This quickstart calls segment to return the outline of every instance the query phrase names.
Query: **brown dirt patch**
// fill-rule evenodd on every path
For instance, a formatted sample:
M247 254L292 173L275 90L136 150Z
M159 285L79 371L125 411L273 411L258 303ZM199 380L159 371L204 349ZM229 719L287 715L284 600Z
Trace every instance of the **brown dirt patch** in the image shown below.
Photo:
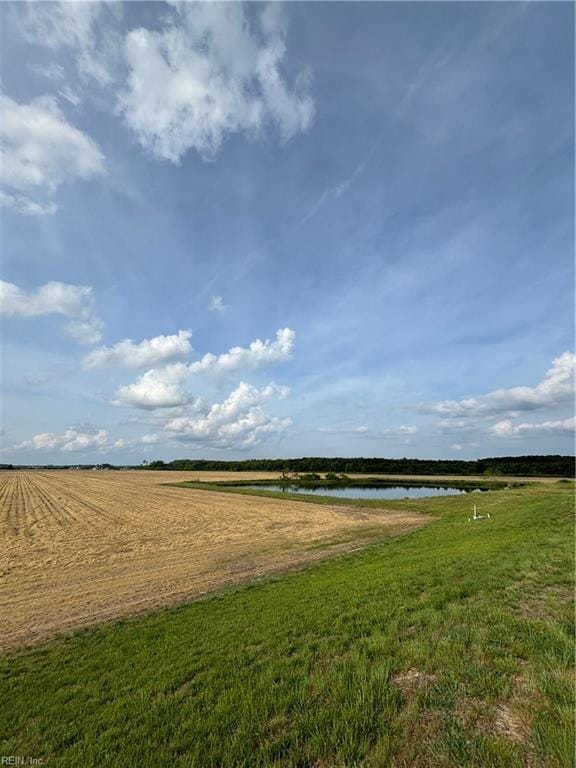
M199 473L138 471L59 471L0 472L0 599L5 607L0 647L38 641L55 633L192 599L215 589L359 548L377 530L394 536L425 524L431 519L414 512L322 505L253 496L167 487L161 483L194 479Z
M518 600L513 609L514 613L525 619L552 622L558 620L568 608L573 615L575 598L573 586L564 585L549 585L535 589L532 584L520 591L516 584L515 589L518 595Z
M392 679L395 685L405 694L415 690L423 688L437 680L435 676L418 670L414 668L410 668L408 671L402 674L394 676Z
M494 732L512 741L523 744L527 744L530 739L530 729L518 712L516 712L511 708L504 704L499 704L496 710L496 715L494 723Z

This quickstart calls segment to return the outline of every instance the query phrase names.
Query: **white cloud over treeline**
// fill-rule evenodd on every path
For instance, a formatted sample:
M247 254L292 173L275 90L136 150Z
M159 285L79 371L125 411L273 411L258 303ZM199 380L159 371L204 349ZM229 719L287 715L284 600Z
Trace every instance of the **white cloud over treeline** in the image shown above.
M490 432L494 437L505 438L514 437L552 435L565 434L569 435L574 434L576 427L576 418L568 418L566 419L538 422L523 422L515 425L510 419L501 420L490 428Z
M40 433L16 446L17 450L29 449L42 451L55 450L65 452L83 452L93 450L111 449L112 445L110 444L107 430L88 426L81 427L69 427L62 433Z
M14 450L21 450L45 452L74 453L87 453L96 451L104 454L110 451L121 450L131 450L135 448L144 448L158 443L158 436L154 434L146 434L136 440L128 440L122 437L116 438L110 437L108 430L86 424L78 426L70 426L60 433L48 432L36 434L31 439L26 440L15 446Z

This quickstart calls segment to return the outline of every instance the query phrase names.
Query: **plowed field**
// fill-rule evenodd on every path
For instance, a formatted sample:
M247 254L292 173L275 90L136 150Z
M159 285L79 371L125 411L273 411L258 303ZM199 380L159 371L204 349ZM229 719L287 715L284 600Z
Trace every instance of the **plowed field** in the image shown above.
M2 545L0 552L0 603L4 606L0 646L33 642L70 629L191 599L214 589L357 547L367 535L381 529L396 534L424 524L429 519L416 513L322 505L251 496L166 487L162 483L194 479L195 473L155 472L8 471L0 473L0 510ZM266 478L266 473L242 473L242 479Z

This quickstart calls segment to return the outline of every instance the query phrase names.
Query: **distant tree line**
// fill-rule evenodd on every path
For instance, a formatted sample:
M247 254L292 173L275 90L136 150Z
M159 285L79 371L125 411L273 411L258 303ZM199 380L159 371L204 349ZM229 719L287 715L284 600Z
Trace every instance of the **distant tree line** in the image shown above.
M61 465L47 464L41 465L37 464L24 465L0 464L0 470L24 470L28 469L39 470L109 470L132 469L138 469L141 467L127 466L118 466L107 463L101 464L71 464Z
M499 475L575 477L576 463L574 456L546 455L488 458L470 461L456 460L390 459L382 458L339 458L307 457L295 459L251 459L236 461L179 459L168 462L157 460L149 463L142 468L155 470L206 471L261 471L303 473L332 472L336 473L405 474L429 475L434 474L499 476Z

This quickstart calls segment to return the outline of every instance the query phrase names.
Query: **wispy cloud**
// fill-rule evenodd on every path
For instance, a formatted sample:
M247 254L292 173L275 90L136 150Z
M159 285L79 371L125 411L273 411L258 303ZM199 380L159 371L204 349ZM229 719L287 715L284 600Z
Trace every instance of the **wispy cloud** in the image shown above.
M104 157L97 144L89 137L67 121L53 97L44 97L22 105L4 94L0 99L2 118L0 125L1 159L0 170L0 183L3 187L2 204L12 207L19 212L33 215L54 213L57 209L53 203L39 201L33 197L39 194L52 195L58 187L67 181L75 179L88 179L104 173Z
M392 438L412 436L419 432L417 426L406 426L404 425L377 430L371 429L363 425L355 427L319 427L317 431L322 433L333 434L354 434L370 438Z
M216 312L222 314L226 311L227 307L223 302L222 296L216 295L214 297L213 295L208 308L210 312Z
M36 290L28 292L9 282L0 281L0 314L9 317L33 317L53 314L62 315L70 319L65 330L80 343L91 344L100 341L103 324L96 314L92 288L88 286L72 285L54 281L47 283Z
M356 179L364 170L366 166L367 160L364 160L357 166L350 175L337 184L326 188L302 220L300 224L304 224L317 215L324 206L329 203L337 200L344 195Z

